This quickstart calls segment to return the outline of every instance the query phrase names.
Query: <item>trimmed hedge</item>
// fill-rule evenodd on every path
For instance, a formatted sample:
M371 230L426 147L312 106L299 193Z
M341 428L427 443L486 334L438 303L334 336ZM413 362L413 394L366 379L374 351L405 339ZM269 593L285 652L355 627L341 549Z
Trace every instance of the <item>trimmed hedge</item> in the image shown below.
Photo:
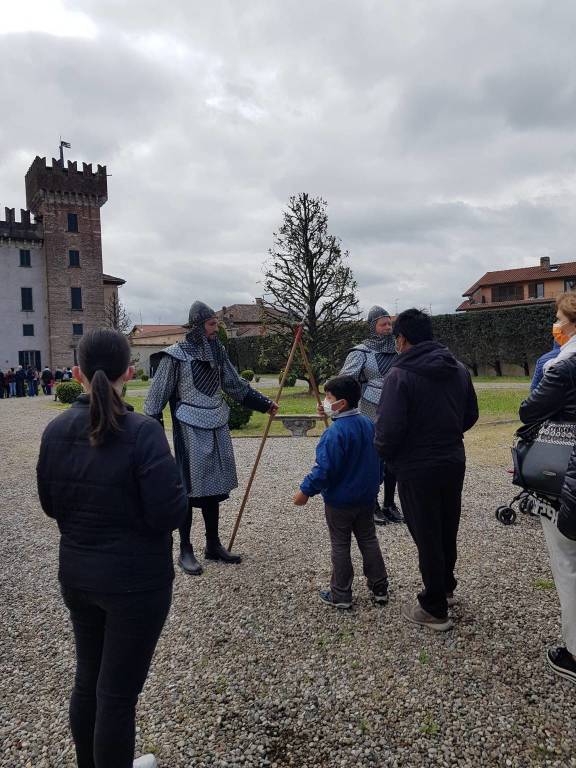
M528 376L539 356L552 348L552 327L555 317L555 304L542 305L508 308L500 310L480 310L432 317L435 338L447 346L476 376L481 367L488 366L501 376L503 364L519 365ZM240 370L249 369L261 372L275 372L281 370L287 362L279 350L277 340L271 336L230 338L228 351L233 364ZM367 331L365 324L357 323L350 326L350 333L343 334L346 338L339 340L345 342L337 360L330 363L319 358L312 361L317 371L319 383L340 369L350 348L364 337ZM303 375L298 357L294 369L295 373Z
M254 378L255 374L254 370L250 369L246 369L246 370L241 371L240 376L246 380L251 382Z
M57 398L61 403L72 404L83 391L82 385L78 382L74 380L70 380L59 384L56 389L56 394Z
M275 348L273 336L248 336L246 337L233 337L228 340L228 354L235 367L241 371L246 369L263 373L272 373L281 369L286 362Z
M240 429L249 422L253 411L239 404L232 398L225 394L224 393L224 398L230 409L230 413L228 423L230 429Z
M552 304L529 307L515 307L499 310L479 310L463 313L436 316L432 318L435 338L450 348L454 355L476 375L480 366L490 366L497 375L501 375L503 363L518 365L524 369L524 373L528 375L538 357L553 347L552 327L555 317L555 306Z

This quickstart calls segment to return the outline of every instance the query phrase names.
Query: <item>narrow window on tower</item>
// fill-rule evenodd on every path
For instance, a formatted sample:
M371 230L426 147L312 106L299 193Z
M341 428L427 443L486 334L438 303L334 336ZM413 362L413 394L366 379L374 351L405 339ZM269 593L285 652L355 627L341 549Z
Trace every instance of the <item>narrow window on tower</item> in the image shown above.
M74 323L73 326L73 335L78 336L82 336L83 334L83 324L81 323Z
M69 267L80 267L80 254L78 250L69 250Z
M82 289L78 287L72 287L71 290L71 310L83 310L82 303Z
M28 312L33 311L33 301L32 288L21 288L21 309Z
M76 213L67 213L68 232L78 232L78 217Z
M34 336L34 325L32 324L23 324L23 336Z
M19 253L20 253L20 267L31 267L31 257L30 250L25 250L21 249Z

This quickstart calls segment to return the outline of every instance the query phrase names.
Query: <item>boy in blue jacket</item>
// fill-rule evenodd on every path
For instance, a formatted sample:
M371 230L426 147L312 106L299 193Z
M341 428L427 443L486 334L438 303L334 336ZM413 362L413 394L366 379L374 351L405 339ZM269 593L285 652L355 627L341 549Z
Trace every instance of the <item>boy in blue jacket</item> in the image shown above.
M361 394L360 384L350 376L345 375L332 378L325 385L324 412L333 419L333 423L322 435L316 448L316 462L292 500L298 506L304 506L310 497L321 493L325 503L325 513L331 541L332 576L329 590L322 590L319 595L322 601L335 608L348 609L352 607L352 592L353 570L351 556L351 538L353 533L362 555L364 574L375 601L381 604L388 603L388 579L385 565L376 534L373 512L381 480L381 462L374 446L374 427L370 419L360 414L357 407Z

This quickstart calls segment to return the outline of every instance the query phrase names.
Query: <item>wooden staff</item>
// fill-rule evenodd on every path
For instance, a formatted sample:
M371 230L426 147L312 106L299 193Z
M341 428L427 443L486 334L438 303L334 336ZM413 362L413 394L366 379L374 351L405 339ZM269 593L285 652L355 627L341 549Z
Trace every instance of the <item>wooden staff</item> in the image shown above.
M247 502L264 447L275 415L271 413L265 428L257 455L236 520L228 547L229 552L232 549ZM294 340L280 383L279 389L276 397L275 402L279 403L285 383L293 361L296 350L300 346L303 329L302 321L296 328Z
M309 376L311 385L319 407L322 408L322 404L320 396L313 372L302 339L300 339L299 346L300 351L304 364ZM324 412L323 417L325 426L328 428L329 424L328 418Z

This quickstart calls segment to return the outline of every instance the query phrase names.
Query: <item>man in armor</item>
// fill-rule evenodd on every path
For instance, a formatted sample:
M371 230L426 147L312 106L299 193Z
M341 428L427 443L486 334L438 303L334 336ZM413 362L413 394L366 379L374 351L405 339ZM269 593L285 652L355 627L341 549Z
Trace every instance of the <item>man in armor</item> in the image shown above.
M200 575L203 569L195 557L191 540L192 508L201 508L204 520L206 536L205 559L237 564L241 562L241 557L230 553L221 543L219 537L219 505L238 484L233 449L228 424L229 408L224 399L223 392L245 407L265 413L277 413L278 404L256 391L238 373L231 363L224 347L217 337L219 324L214 311L201 301L195 301L190 310L185 339L165 349L153 379L144 407L145 413L161 421L163 408L169 403L172 416L174 451L188 496L188 516L179 531L181 549L178 564L187 574Z
M369 336L361 343L351 349L347 356L340 375L350 375L358 381L362 388L362 396L359 406L359 411L375 422L382 391L383 379L397 356L390 315L386 310L379 306L373 306L368 313ZM403 518L395 502L396 479L390 470L386 467L384 481L384 501L382 509L376 502L374 519L376 524L382 525L392 522L403 522Z

